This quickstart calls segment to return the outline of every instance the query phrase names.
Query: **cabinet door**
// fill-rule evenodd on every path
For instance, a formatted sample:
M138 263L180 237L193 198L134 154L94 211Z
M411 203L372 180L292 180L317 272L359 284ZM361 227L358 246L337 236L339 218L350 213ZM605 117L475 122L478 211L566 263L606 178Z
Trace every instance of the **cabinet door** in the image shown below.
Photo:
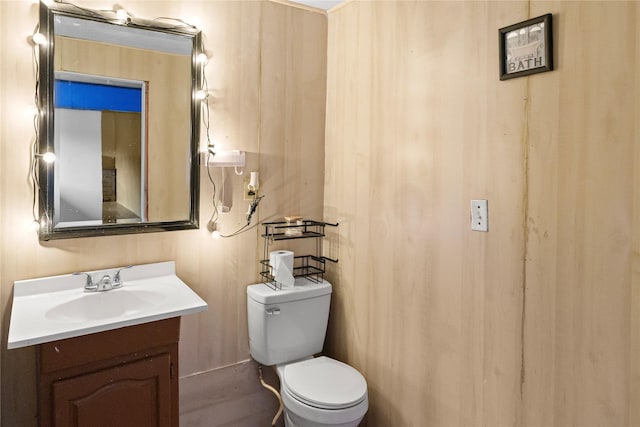
M54 382L52 386L52 393L54 412L54 427L170 427L172 410L171 405L171 355L166 353L99 371Z

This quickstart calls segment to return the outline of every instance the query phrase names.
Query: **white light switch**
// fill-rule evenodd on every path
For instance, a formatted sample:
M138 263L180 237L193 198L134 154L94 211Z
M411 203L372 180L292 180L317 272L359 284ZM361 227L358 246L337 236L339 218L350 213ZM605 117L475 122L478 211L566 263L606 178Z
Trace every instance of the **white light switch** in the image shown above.
M471 229L475 231L479 231L488 232L488 201L483 199L479 200L471 200Z

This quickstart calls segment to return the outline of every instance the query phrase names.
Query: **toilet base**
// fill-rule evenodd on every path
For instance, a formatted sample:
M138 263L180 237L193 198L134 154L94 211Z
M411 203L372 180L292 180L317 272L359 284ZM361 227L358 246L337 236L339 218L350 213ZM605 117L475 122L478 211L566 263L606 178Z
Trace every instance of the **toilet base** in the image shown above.
M353 421L348 423L334 424L317 423L312 421L299 419L294 413L291 418L289 413L285 407L284 415L285 427L356 427L360 424L360 420ZM292 418L297 421L295 423Z

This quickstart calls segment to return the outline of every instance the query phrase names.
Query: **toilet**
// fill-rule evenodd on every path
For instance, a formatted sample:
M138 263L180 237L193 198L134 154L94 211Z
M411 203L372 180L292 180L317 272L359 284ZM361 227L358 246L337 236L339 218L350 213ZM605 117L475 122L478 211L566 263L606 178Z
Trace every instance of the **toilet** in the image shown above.
M253 358L262 365L275 367L281 383L280 392L284 406L285 426L290 427L357 427L368 410L368 397L366 380L357 370L346 364L325 356L313 357L322 351L327 327L332 287L328 281L315 282L302 277L296 279L294 288L276 290L263 283L247 286L247 304L250 351Z

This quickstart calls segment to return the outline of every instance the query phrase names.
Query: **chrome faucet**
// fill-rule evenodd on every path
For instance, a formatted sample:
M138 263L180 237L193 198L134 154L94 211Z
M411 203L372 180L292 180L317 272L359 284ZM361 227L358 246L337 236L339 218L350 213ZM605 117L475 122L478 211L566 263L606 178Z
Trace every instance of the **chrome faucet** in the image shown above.
M92 277L89 273L83 272L77 272L71 273L74 275L86 275L87 277L84 288L85 292L101 292L119 288L123 286L123 283L120 276L120 272L124 269L127 269L133 267L130 265L120 269L114 274L113 278L107 274L103 275L101 279L97 283L93 281Z

